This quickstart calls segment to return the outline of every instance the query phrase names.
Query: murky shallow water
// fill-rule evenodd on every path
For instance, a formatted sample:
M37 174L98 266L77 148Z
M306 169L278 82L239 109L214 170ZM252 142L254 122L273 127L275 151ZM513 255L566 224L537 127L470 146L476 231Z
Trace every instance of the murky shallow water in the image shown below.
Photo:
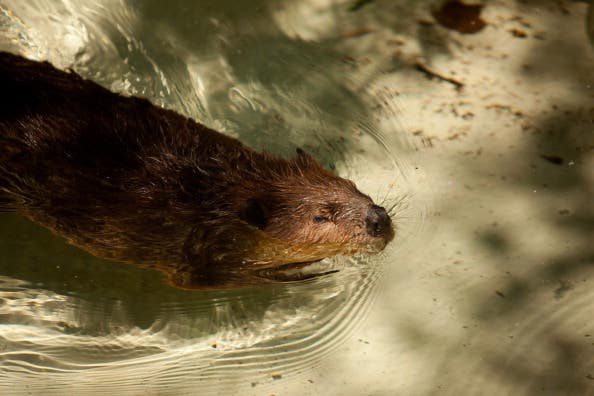
M594 155L592 67L594 56L585 23L589 5L582 1L500 0L487 2L479 18L487 24L478 33L464 34L442 28L430 11L440 0L359 1L325 0L174 2L100 1L2 2L0 47L72 68L114 90L144 95L262 149L290 156L297 145L304 148L388 206L397 202L398 237L381 256L326 260L322 265L338 268L340 272L308 282L225 292L192 293L164 286L158 274L92 258L18 216L0 214L1 335L0 393L75 393L223 394L468 395L594 395L592 296L594 273Z
M361 77L352 78L350 61L332 52L330 43L314 43L290 37L292 22L300 18L300 10L254 3L245 8L206 2L187 2L174 8L160 1L126 2L105 0L97 2L75 1L4 2L0 7L0 48L69 68L113 90L146 97L163 106L174 109L239 139L255 148L289 156L301 146L343 176L353 180L376 201L394 209L398 237L386 251L377 257L336 258L323 261L322 266L339 269L338 273L309 281L233 291L193 292L174 289L162 283L160 275L119 264L104 262L65 244L63 240L13 214L0 214L0 357L2 361L1 383L29 392L84 393L155 391L179 392L197 389L219 391L227 384L267 381L282 373L309 369L334 351L363 320L377 292L376 284L385 266L397 263L418 232L428 211L421 202L410 199L420 178L409 157L414 148L394 121L395 107L389 91L383 91ZM283 22L284 33L278 30L280 25L268 23L269 18Z

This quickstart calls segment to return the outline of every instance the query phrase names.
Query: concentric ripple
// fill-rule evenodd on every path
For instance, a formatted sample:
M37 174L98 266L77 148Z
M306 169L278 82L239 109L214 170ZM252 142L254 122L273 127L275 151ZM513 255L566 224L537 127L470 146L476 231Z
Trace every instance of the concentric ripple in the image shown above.
M11 391L50 394L132 394L155 391L177 394L200 387L201 393L249 386L308 370L339 347L362 321L377 291L376 284L385 266L398 262L399 248L415 235L426 210L413 202L414 181L406 155L410 148L405 140L387 139L384 132L397 133L397 126L373 119L371 107L391 105L374 99L365 82L347 79L349 66L323 46L289 38L272 29L257 12L243 20L227 21L210 8L208 13L193 1L178 9L160 9L162 2L78 1L40 1L9 1L0 6L1 48L71 68L113 90L146 97L159 104L174 109L239 139L256 149L292 156L296 147L304 148L342 176L355 180L360 189L391 210L397 227L397 239L381 254L375 257L333 258L317 264L339 272L307 281L231 291L193 292L177 290L163 284L159 275L129 266L104 262L67 245L63 241L14 214L0 214L0 331L0 386Z

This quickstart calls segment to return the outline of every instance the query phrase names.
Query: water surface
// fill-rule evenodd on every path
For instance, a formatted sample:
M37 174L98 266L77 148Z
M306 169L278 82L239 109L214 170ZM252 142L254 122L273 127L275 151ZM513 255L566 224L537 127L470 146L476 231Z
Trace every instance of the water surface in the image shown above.
M2 368L0 384L10 391L61 394L164 392L219 392L223 389L249 389L256 384L270 382L290 373L305 373L342 345L362 322L377 293L376 285L386 266L396 263L421 226L426 210L423 203L411 200L418 177L409 157L415 145L401 130L389 92L352 73L350 61L334 49L331 41L309 42L290 33L291 19L299 17L299 10L291 10L290 3L262 2L240 7L214 2L183 2L173 5L157 1L61 1L4 2L0 7L0 48L39 60L48 60L58 67L72 69L114 91L146 97L158 105L171 108L257 148L288 157L300 146L342 176L355 180L360 189L391 210L398 228L396 241L377 257L331 258L317 265L339 272L309 281L228 291L183 291L166 285L159 274L94 258L16 214L0 214L0 332Z

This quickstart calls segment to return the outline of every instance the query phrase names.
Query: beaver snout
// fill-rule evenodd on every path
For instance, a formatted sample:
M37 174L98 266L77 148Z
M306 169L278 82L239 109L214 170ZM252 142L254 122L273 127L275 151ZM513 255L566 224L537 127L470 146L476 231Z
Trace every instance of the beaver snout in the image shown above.
M392 239L394 234L392 227L392 222L386 211L383 207L376 205L372 205L369 209L367 213L366 220L366 226L367 232L370 236L375 237L381 237L388 241Z

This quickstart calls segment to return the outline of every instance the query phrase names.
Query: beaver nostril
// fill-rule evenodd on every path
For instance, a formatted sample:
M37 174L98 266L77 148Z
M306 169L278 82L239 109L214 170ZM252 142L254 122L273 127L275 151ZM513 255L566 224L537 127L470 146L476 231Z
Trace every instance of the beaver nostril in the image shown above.
M384 208L377 205L372 205L369 209L367 213L366 222L366 226L368 234L374 237L384 236L388 236L391 232L391 220Z

